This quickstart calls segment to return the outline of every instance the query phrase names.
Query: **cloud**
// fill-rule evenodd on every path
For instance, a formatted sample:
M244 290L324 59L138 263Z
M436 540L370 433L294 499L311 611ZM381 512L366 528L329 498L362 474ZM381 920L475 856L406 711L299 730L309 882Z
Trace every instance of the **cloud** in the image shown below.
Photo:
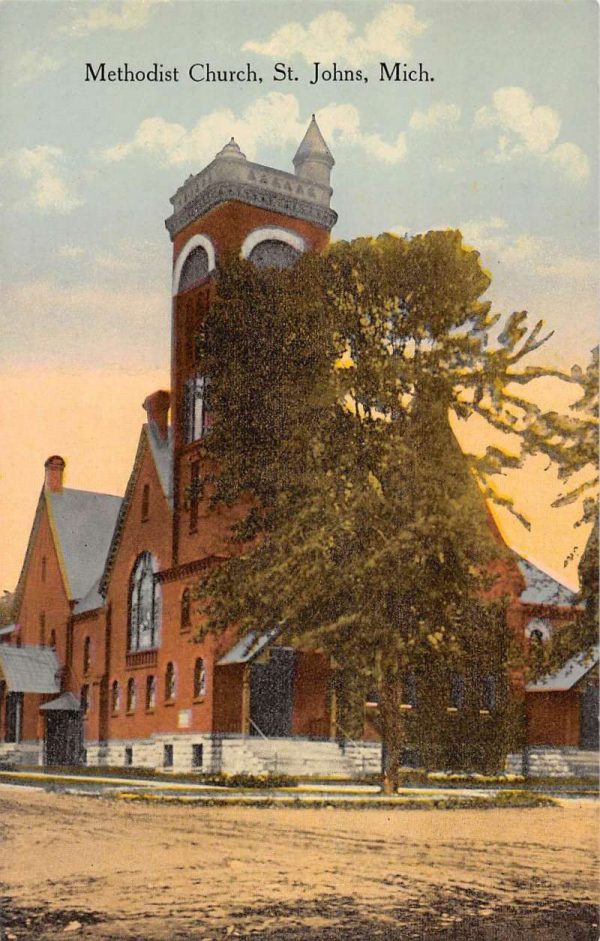
M560 118L557 112L546 106L535 106L531 97L522 87L505 87L493 92L493 107L484 107L478 110L475 117L475 126L498 126L509 133L501 138L503 148L507 150L524 149L532 153L545 153L556 139L560 131Z
M90 4L84 14L74 16L71 22L61 28L61 32L76 36L85 36L101 30L126 31L139 29L146 25L153 15L158 3L162 0L128 0L121 4L98 3Z
M305 28L300 22L290 22L276 30L264 41L248 41L242 46L243 50L275 58L280 57L290 59L295 56L303 57L307 62L320 61L344 62L357 66L382 59L398 59L410 56L414 39L427 29L428 24L418 19L415 7L409 4L393 4L380 11L366 26L362 34L357 34L355 25L345 14L337 11L329 11L316 16Z
M297 145L303 137L308 121L300 119L300 105L295 95L272 92L254 101L238 116L230 109L217 110L205 115L190 129L159 117L148 118L141 123L130 141L118 144L104 151L101 156L107 161L119 161L136 154L147 153L169 165L193 164L199 167L215 157L215 144L225 144L232 135L250 160L255 159L261 147L268 145L282 146ZM359 112L354 105L334 105L329 105L317 112L317 120L330 146L356 146L376 160L391 164L400 162L406 155L406 142L404 134L399 134L393 141L386 141L378 134L362 130Z
M588 158L576 144L568 142L557 144L561 126L561 119L557 111L548 106L535 104L533 98L521 87L504 87L495 91L492 98L493 106L484 106L476 112L474 124L478 128L495 127L500 129L494 160L507 161L524 154L532 155L559 168L571 182L581 182L589 177L590 167Z
M460 119L461 113L460 107L454 104L441 102L437 102L432 104L426 111L414 111L411 116L409 122L409 126L412 130L419 131L429 131L441 127L448 128L456 125Z
M47 53L40 52L39 50L28 50L15 64L14 69L16 76L13 85L18 86L26 84L36 79L45 74L56 71L62 67L63 61Z
M9 155L5 162L15 175L23 179L32 181L28 202L42 212L66 214L84 203L70 187L65 177L67 171L64 151L58 146L40 145L30 149L24 148Z
M566 142L559 145L552 150L549 155L549 160L562 169L569 179L575 182L585 181L590 176L590 160L577 144Z
M61 245L57 250L57 255L62 258L69 258L67 259L79 258L85 254L83 247L69 244Z

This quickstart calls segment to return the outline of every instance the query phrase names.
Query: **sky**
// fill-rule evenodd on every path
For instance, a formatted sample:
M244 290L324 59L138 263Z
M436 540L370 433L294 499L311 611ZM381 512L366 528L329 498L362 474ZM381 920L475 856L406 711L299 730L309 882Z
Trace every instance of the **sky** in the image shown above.
M313 111L335 158L332 205L340 216L332 237L349 238L388 231L410 235L434 228L459 227L467 243L477 248L493 279L488 295L499 312L528 309L532 323L541 318L554 333L535 361L563 368L586 363L596 341L597 273L597 5L586 0L482 0L409 3L211 0L109 3L0 1L0 171L2 302L0 309L0 522L0 591L16 584L43 477L43 461L56 452L67 459L67 486L121 494L125 489L144 416L140 404L149 392L169 385L171 245L163 221L171 212L169 199L189 174L201 170L233 135L249 159L287 170ZM586 532L573 529L577 508L549 509L559 487L552 468L539 458L504 482L534 524L529 532L502 512L499 521L512 546L573 584L574 568L563 569L563 560L575 545L581 552ZM179 72L179 82L85 82L86 64L147 70L155 64ZM198 83L188 77L193 63L209 63L213 69L255 69L262 83ZM423 65L433 82L379 82L381 61ZM367 80L310 83L316 62L366 76ZM292 68L297 80L273 81L277 61ZM547 399L564 399L564 390L551 387Z

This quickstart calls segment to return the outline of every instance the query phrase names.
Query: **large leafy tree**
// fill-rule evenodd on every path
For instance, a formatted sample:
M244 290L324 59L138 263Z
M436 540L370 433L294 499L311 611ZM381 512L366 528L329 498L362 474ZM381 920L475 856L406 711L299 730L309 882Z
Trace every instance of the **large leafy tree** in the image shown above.
M490 596L492 563L505 551L488 524L481 491L507 504L492 485L496 476L546 440L541 411L520 390L546 371L521 365L523 358L543 343L541 322L529 331L523 311L509 316L503 326L482 297L491 282L474 251L464 248L459 231L433 232L408 240L387 236L336 244L321 256L305 256L288 272L260 271L240 259L229 259L220 268L218 298L198 339L199 353L210 382L210 404L215 423L205 441L207 493L215 504L245 500L250 510L233 535L234 552L198 589L210 627L219 631L236 622L240 631L278 629L292 642L303 642L327 651L340 668L348 668L379 690L381 732L389 757L386 787L395 789L404 730L399 707L406 672L486 668L492 633L496 642L503 620ZM478 414L511 442L511 450L496 445L468 461L458 447L448 422L452 414L461 421Z

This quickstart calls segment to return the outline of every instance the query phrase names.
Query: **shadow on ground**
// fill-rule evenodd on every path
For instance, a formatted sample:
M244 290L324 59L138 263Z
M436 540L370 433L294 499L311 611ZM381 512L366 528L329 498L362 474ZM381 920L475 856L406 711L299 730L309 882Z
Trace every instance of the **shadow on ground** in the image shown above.
M217 941L230 938L246 941L436 941L441 938L450 941L599 941L598 910L592 905L564 900L541 903L516 902L511 905L501 905L488 894L471 891L467 900L461 892L456 896L439 894L399 910L389 909L367 918L351 897L328 896L300 905L275 904L241 908L231 912L221 925L206 924L203 918L188 919L184 925L175 916L170 924L151 919L145 924L107 920L98 912L75 910L47 910L17 906L8 898L1 898L0 941L54 941L57 937L117 941Z

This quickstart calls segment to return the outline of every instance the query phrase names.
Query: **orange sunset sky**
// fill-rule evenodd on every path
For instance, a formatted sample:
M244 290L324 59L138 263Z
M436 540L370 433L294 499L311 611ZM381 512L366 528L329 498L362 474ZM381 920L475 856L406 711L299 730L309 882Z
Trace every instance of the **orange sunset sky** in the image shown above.
M0 240L2 270L0 405L0 591L15 588L42 483L44 459L57 452L67 461L66 486L122 495L131 469L148 393L169 386L171 245L163 223L172 210L168 200L187 177L205 167L233 134L249 160L292 171L292 158L313 112L334 156L332 207L340 214L332 238L345 239L386 231L409 235L437 228L460 228L494 278L488 294L498 311L529 310L532 324L541 317L555 333L535 361L568 370L574 362L586 366L595 342L598 289L597 82L597 7L593 4L502 2L388 3L375 0L340 3L309 0L300 5L278 0L94 3L0 2L0 119L4 138L0 161L4 223ZM580 507L550 508L561 487L546 459L536 458L501 480L501 488L532 522L529 532L505 510L495 512L509 545L572 586L587 530L574 527ZM178 84L85 82L85 64L103 62L145 69L156 61L181 72ZM250 61L260 83L197 85L187 77L190 63L208 62L225 69ZM398 85L378 78L380 60L424 63L431 81ZM362 72L368 82L311 83L315 60ZM573 388L551 383L536 391L539 400L560 409L573 399ZM473 423L455 428L464 447L481 447L486 434ZM293 81L275 82L272 63L284 59L296 73Z

